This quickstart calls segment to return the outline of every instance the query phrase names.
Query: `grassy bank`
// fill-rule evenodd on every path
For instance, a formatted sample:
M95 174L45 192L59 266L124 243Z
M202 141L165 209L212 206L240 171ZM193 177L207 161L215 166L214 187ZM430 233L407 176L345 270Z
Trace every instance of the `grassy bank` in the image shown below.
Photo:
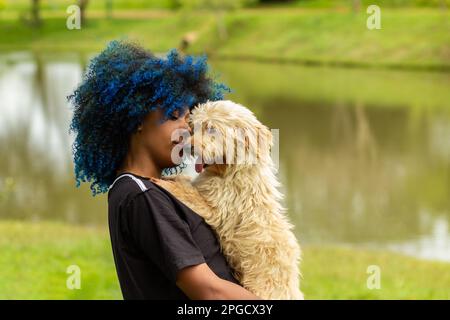
M8 222L2 221L0 225L0 299L121 299L120 289L117 282L108 235L105 229L69 226L63 224L46 222L32 223ZM450 299L450 264L422 261L394 254L374 251L363 251L343 248L306 246L304 250L303 273L303 290L309 299ZM70 265L78 265L81 270L81 290L66 289L66 268ZM381 269L381 290L370 290L366 288L367 269L368 265L378 265Z
M120 289L117 282L109 239L104 231L96 228L74 227L56 223L32 223L0 222L0 229L0 276L0 299L121 299ZM67 268L71 265L78 265L81 270L81 290L70 290L66 288Z
M0 52L24 50L43 51L99 51L110 40L123 37L140 41L147 47L157 52L161 52L178 46L183 36L188 32L194 32L197 38L189 50L195 53L206 52L221 58L246 59L269 61L284 61L313 64L352 66L381 66L407 68L424 68L450 70L450 14L448 10L410 8L406 9L382 8L382 30L367 30L366 25L367 15L364 10L356 14L347 9L330 9L282 8L243 9L230 12L222 19L207 11L196 12L163 10L115 11L115 19L105 19L102 11L88 10L88 23L80 30L67 30L66 25L66 15L64 11L44 11L44 25L39 29L34 29L19 21L17 15L5 12L0 24L3 36L0 40ZM227 37L219 37L218 26L222 23L225 28Z

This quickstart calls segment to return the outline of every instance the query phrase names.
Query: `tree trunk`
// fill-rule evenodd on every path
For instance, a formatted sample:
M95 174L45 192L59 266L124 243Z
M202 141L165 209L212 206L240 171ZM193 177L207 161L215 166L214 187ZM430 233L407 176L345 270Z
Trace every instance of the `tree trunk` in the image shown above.
M32 0L31 7L31 21L32 25L38 26L41 22L40 15L39 0Z
M220 40L223 41L227 40L228 36L227 27L226 28L225 17L225 12L222 10L218 10L218 12L216 15L216 19L219 37Z
M361 0L352 0L352 8L354 12L359 12L361 8Z
M111 19L112 18L113 6L113 1L111 0L106 0L105 7L106 11L106 15L108 19Z
M80 17L81 25L83 26L85 22L85 10L89 2L89 0L79 0L78 3L78 4L80 8Z

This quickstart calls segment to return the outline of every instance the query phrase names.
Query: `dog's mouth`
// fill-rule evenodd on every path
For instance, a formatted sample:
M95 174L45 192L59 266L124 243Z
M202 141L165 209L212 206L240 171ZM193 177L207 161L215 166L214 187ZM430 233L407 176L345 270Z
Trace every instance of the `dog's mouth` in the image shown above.
M207 166L208 168L208 164L203 163L200 159L200 157L198 157L195 164L195 170L197 173L201 173Z
M195 157L196 155L197 157L195 161L195 171L198 173L200 173L209 165L204 163L201 156L201 152L197 152L200 150L196 150L194 146L193 144L191 147L191 155Z

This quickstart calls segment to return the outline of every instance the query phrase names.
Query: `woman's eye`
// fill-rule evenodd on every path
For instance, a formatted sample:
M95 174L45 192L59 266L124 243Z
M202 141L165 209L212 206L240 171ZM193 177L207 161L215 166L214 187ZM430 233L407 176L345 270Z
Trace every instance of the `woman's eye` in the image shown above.
M169 117L170 120L178 120L179 116L179 113L176 109L176 111L172 112Z
M180 119L182 117L188 117L189 113L185 113L187 112L185 111L181 114L182 113L178 110L175 110L169 117L170 120L175 120L173 121Z

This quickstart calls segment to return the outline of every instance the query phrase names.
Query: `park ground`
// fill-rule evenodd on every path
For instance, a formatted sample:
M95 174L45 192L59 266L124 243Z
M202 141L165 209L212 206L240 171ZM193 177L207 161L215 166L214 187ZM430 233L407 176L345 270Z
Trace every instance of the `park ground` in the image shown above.
M165 9L122 9L114 11L112 19L106 19L104 11L95 7L87 11L87 20L80 30L67 30L66 23L68 14L63 10L42 10L43 25L39 28L34 28L20 21L20 11L2 11L0 23L2 34L0 41L0 53L13 51L90 53L99 51L112 39L136 40L155 52L163 52L180 46L181 40L186 37L192 41L187 51L191 53L204 53L222 59L249 59L263 61L297 62L307 64L354 66L374 66L450 70L450 10L416 7L402 8L382 7L382 30L369 30L366 26L367 14L364 9L357 13L346 7L327 8L290 7L247 8L227 12L222 16L207 10L182 10L176 11Z
M85 226L70 226L66 224L53 222L31 222L1 221L0 226L0 263L2 270L0 281L0 299L122 299L114 265L108 232L102 228ZM438 262L424 261L413 258L391 253L333 246L312 246L304 245L303 252L302 272L303 276L302 287L307 299L450 299L450 264ZM65 272L70 265L77 265L81 271L81 289L69 290L65 284L70 275ZM381 288L372 290L367 289L367 268L371 265L379 266L381 273Z

